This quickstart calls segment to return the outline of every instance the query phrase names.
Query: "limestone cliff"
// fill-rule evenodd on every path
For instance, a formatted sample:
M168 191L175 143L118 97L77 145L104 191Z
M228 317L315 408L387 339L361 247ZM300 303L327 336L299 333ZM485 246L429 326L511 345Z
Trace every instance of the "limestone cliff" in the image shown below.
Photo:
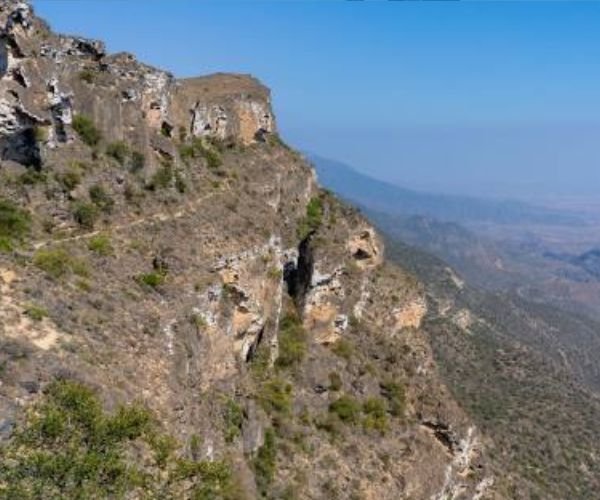
M487 471L482 437L439 380L426 335L419 329L428 304L420 284L404 270L385 263L382 240L364 217L319 188L312 168L278 138L268 90L252 77L222 74L181 81L126 54L108 55L101 42L53 34L25 3L1 0L2 44L0 48L0 177L0 318L0 433L8 440L28 407L40 399L45 386L57 378L77 380L96 389L108 410L123 402L140 401L158 415L163 427L182 444L181 455L204 461L227 461L245 498L494 498L493 478ZM232 423L230 408L240 409Z

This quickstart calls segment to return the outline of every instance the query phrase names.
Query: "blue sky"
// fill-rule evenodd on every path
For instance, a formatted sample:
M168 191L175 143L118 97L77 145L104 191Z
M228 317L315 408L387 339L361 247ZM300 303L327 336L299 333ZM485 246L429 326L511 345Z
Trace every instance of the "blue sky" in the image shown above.
M539 197L545 195L593 195L600 187L600 2L383 2L303 1L151 0L33 0L37 11L57 30L104 39L111 51L129 50L146 62L168 69L178 76L191 76L223 70L254 74L271 87L281 133L294 146L347 162L376 176L409 186L440 191Z

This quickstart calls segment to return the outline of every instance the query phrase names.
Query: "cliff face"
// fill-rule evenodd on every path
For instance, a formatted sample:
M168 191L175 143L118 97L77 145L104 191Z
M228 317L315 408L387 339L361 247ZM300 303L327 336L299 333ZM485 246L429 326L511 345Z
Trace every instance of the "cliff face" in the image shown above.
M180 81L125 54L108 55L100 42L53 34L25 3L3 0L0 4L2 30L0 96L1 183L0 188L0 318L0 433L8 441L27 408L41 398L45 386L57 378L75 380L97 389L107 409L136 400L151 408L167 431L183 445L179 454L197 460L228 462L244 497L296 498L493 498L493 478L487 473L481 436L441 383L421 321L428 307L421 287L408 273L384 262L382 241L366 219L319 188L312 168L278 139L268 90L252 77L222 74ZM183 488L177 497L193 496ZM263 463L268 448L269 470ZM230 408L239 410L232 422Z

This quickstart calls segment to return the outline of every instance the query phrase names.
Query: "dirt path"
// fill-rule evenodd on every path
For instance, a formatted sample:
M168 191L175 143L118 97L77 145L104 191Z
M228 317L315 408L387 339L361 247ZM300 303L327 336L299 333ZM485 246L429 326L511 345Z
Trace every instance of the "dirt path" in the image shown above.
M203 202L215 196L230 191L228 189L218 191L209 193L190 202L182 209L174 213L160 212L135 219L126 223L114 225L108 228L101 230L96 230L72 236L61 238L44 240L33 243L33 248L37 250L44 247L69 242L73 242L92 238L104 232L114 232L153 222L163 222L181 218L196 211Z

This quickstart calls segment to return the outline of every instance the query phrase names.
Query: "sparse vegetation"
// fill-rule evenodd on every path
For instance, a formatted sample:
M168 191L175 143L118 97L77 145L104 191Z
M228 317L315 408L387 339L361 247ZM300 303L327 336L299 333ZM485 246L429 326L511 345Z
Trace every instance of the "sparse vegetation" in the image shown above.
M334 343L331 348L334 354L347 360L351 359L354 353L355 348L353 343L349 340L341 338Z
M404 415L405 407L405 389L403 384L393 381L387 381L380 384L382 395L387 399L389 407L390 414L397 417L400 417Z
M21 209L9 201L0 198L0 250L9 251L12 249L15 242L22 241L29 232L31 223L31 216L25 211Z
M363 402L362 409L364 414L363 423L363 427L368 430L375 430L383 434L388 428L387 410L385 401L380 398L372 397Z
M265 431L264 443L259 449L253 463L257 486L259 492L263 498L267 496L272 482L274 478L276 469L277 451L275 432L270 428Z
M182 144L179 149L181 159L185 161L196 158L203 158L206 162L209 169L216 170L222 165L222 160L219 152L209 145L201 138L194 138L190 144Z
M78 171L73 169L56 175L56 179L63 189L68 192L73 190L80 184L81 180L81 176Z
M145 166L146 159L143 153L135 150L131 152L130 159L130 164L129 168L132 173L136 173L142 170Z
M33 320L38 322L43 320L44 318L48 316L48 311L44 308L39 306L33 305L28 305L23 313Z
M114 250L111 241L109 234L99 234L89 239L88 245L88 249L98 255L103 256L107 256L112 255Z
M279 355L276 362L276 366L283 368L294 366L301 362L305 355L307 346L306 345L307 340L305 331L297 314L288 313L281 319L279 327Z
M123 141L116 141L107 145L106 150L106 155L116 160L119 164L124 165L128 158L130 154L130 150L128 145Z
M95 204L84 202L78 202L73 205L72 210L74 220L82 227L88 229L93 229L99 215L97 206Z
M329 405L329 412L335 415L343 422L353 424L357 422L361 409L360 403L352 397L348 395L343 395Z
M84 143L91 147L97 146L102 138L102 134L90 118L84 115L75 115L72 124L73 128Z
M11 441L0 449L0 497L5 498L33 499L46 498L124 498L140 495L151 498L181 498L233 500L239 493L229 465L226 461L195 461L176 456L178 445L174 439L160 432L156 421L147 409L137 404L121 406L112 414L104 412L95 392L75 381L58 381L48 386L44 396L17 431ZM153 453L142 460L141 451L144 447Z
M157 289L164 284L166 278L166 274L161 272L153 271L153 272L141 274L136 277L136 281L142 285L144 285L153 289Z
M46 249L38 250L35 254L33 260L33 264L42 270L51 277L55 279L59 279L71 272L79 276L85 277L89 275L87 263L70 255L64 248L56 248L54 249Z
M160 189L164 189L170 186L173 180L174 174L172 165L169 163L164 163L154 174L146 188L153 191Z
M95 80L95 73L90 69L87 69L87 68L80 71L79 76L80 80L81 80L89 84L93 84Z
M227 443L232 443L237 437L241 435L241 431L244 415L242 407L233 399L228 399L225 405L223 417L224 423L224 438Z
M308 203L306 207L306 214L299 223L298 228L298 235L299 239L303 240L318 229L321 226L323 217L323 205L321 199L317 197L313 197Z
M291 409L292 395L292 385L280 378L273 378L264 382L259 389L258 400L267 413L285 414L289 413Z
M114 205L114 201L111 196L103 186L99 184L92 185L89 190L89 194L90 198L95 205L102 211L109 214L112 210Z

